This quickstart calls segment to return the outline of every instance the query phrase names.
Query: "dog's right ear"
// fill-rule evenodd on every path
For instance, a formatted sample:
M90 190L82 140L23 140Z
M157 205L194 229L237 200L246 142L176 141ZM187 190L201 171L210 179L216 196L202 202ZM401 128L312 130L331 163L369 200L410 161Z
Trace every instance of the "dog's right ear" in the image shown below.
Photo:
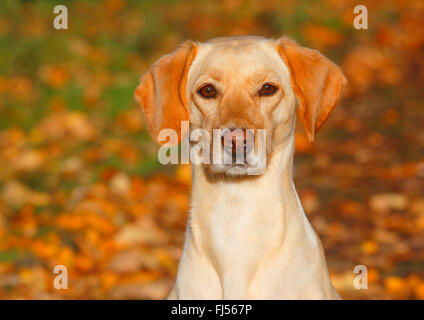
M189 121L189 108L186 93L186 88L187 76L189 68L196 55L197 47L193 42L186 42L181 45L172 53L164 56L152 65L141 77L141 82L135 91L135 99L142 107L149 130L154 140L159 143L158 138L159 132L163 129L172 129L176 131L178 135L178 142L180 142L184 135L181 131L181 121Z
M317 51L307 48L301 46L291 39L286 37L282 37L277 42L280 55L289 68L291 75L292 86L298 100L298 114L304 126L309 141L313 142L316 133L325 122L329 115L336 105L347 82L340 68L327 58Z

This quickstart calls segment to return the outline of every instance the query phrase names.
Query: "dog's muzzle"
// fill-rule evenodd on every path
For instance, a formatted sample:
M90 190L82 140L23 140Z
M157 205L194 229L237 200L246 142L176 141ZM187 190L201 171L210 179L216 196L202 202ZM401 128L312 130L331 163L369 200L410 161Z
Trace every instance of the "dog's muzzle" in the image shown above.
M224 150L227 155L231 155L232 161L236 160L236 163L245 163L246 157L253 148L255 140L254 137L254 132L252 129L236 128L227 128L223 130L221 137L221 143Z

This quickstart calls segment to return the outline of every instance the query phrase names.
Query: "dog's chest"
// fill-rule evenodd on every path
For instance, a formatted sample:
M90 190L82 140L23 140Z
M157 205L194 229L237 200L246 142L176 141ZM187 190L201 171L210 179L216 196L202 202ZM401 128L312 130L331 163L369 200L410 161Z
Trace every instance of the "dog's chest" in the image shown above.
M222 274L227 272L239 272L248 277L257 267L262 258L277 247L281 243L283 235L283 207L276 190L261 190L249 185L237 185L235 186L224 186L215 193L209 207L203 209L207 210L207 219L201 219L201 227L202 241L212 256L210 258L216 262L217 271Z

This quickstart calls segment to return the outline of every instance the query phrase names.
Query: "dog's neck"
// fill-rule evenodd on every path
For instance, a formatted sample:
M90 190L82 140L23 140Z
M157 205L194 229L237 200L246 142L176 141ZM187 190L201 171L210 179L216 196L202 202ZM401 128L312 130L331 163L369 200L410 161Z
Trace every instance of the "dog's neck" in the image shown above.
M318 245L315 235L305 216L299 199L295 189L292 176L294 145L294 134L275 150L264 174L255 178L232 182L230 178L225 181L211 181L200 166L193 166L193 185L191 207L191 214L188 226L189 235L195 246L200 246L203 252L208 253L208 258L220 277L224 287L226 279L232 282L231 286L234 287L234 274L230 277L227 273L238 268L246 271L240 273L240 285L241 291L247 277L251 277L256 271L261 261L272 255L284 246L291 247L296 247L296 243L305 241L314 246Z
M191 206L192 217L198 216L203 218L214 219L214 217L210 215L217 210L225 210L225 214L230 218L240 210L240 213L247 217L253 214L259 214L264 218L269 214L264 208L272 209L270 208L281 207L285 210L281 214L285 220L295 215L303 214L302 207L298 198L293 181L293 173L294 135L274 149L271 159L263 175L257 176L249 176L245 179L240 179L222 178L215 180L208 177L205 171L200 165L193 165L192 171L193 179ZM285 211L292 211L296 211L287 216ZM263 212L256 212L257 208Z

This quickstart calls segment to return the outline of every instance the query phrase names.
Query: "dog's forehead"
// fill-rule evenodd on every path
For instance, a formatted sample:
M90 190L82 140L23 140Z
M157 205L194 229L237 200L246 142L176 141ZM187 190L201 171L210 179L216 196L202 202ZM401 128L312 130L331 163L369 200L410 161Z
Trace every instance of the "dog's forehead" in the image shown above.
M205 42L206 43L220 45L218 44L225 45L231 45L236 46L241 44L241 45L245 44L258 42L262 41L267 40L266 38L258 36L231 36L227 37L219 37L211 39Z
M203 43L198 43L198 53L193 65L193 73L199 74L212 73L219 76L227 73L236 74L241 76L247 73L252 73L266 71L274 71L276 68L276 64L283 63L277 52L274 41L269 39L258 37L226 37L224 38L216 38Z

